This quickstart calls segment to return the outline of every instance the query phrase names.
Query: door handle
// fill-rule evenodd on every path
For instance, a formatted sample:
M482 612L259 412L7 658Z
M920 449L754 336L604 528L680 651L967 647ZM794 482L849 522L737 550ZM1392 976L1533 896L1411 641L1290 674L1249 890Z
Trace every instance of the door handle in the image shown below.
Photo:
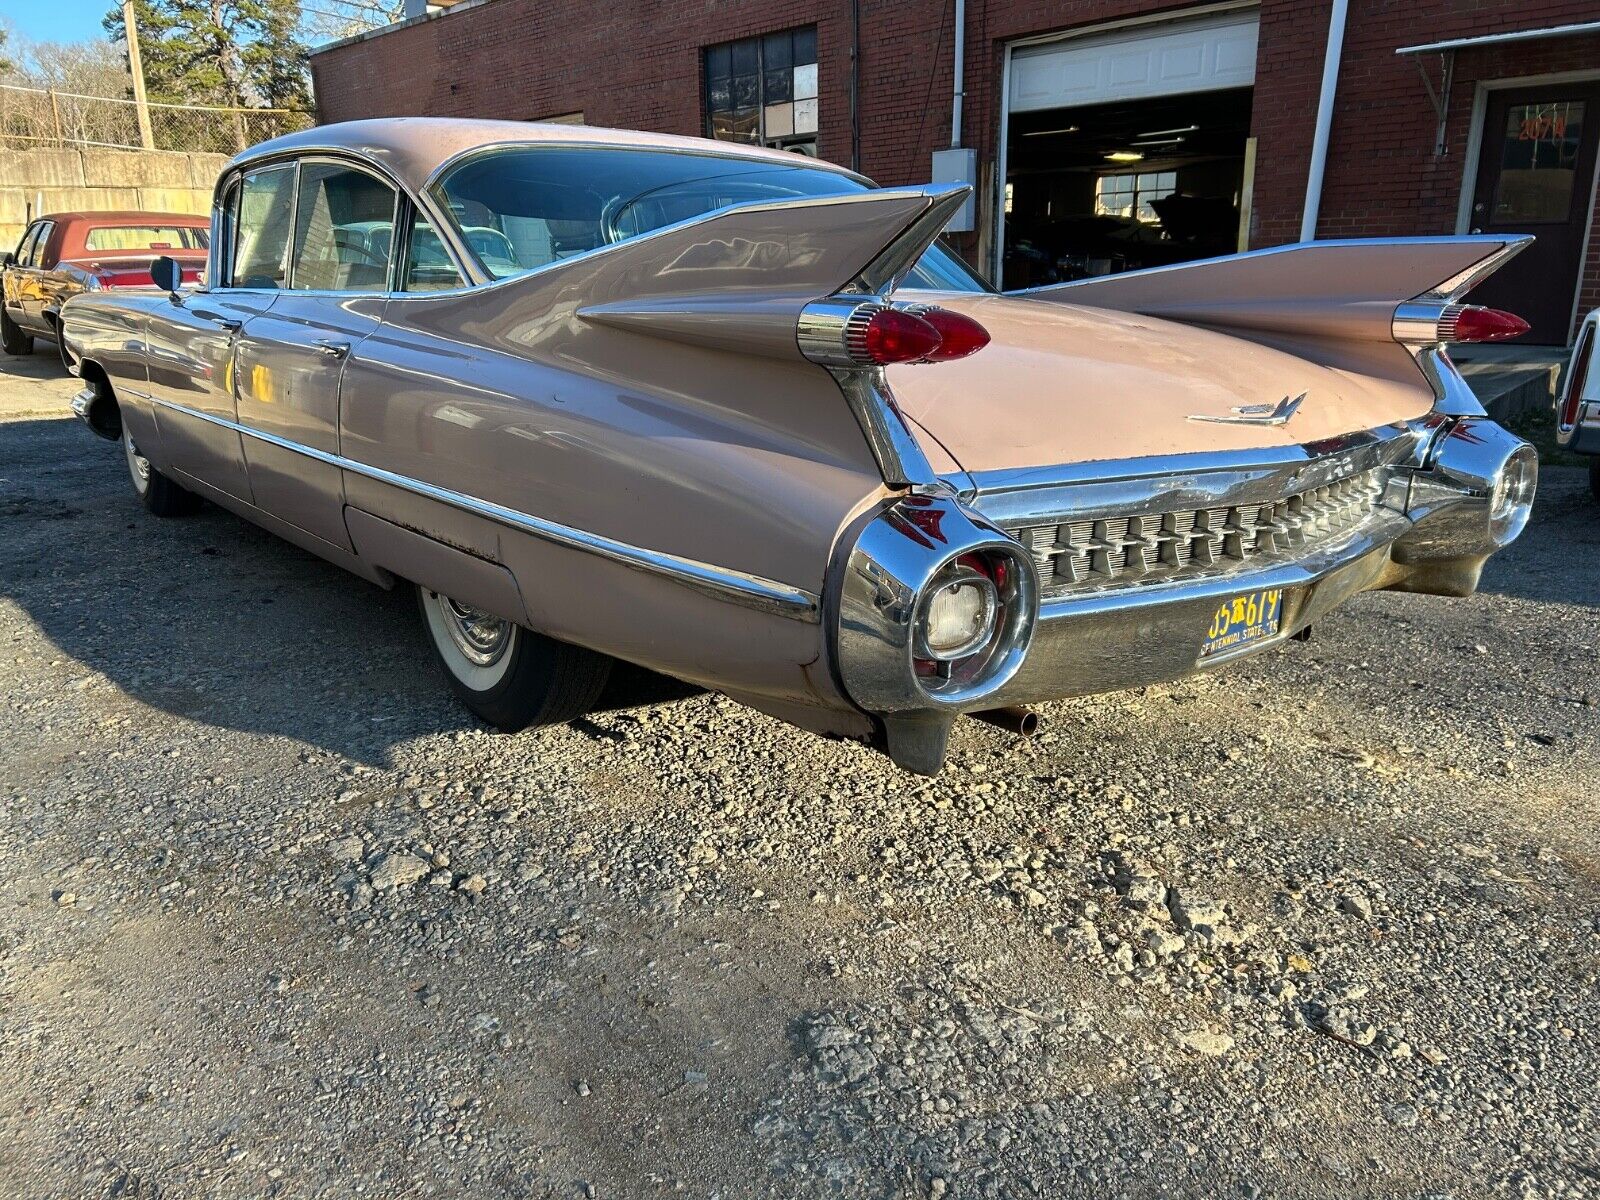
M344 359L350 351L350 343L329 339L318 339L315 344L322 355L334 359Z

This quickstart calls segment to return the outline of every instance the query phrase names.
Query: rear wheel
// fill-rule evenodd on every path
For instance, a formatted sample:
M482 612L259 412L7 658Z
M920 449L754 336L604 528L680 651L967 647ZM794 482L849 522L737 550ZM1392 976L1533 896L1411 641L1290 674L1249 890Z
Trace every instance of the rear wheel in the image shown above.
M0 303L0 344L7 354L18 356L31 354L33 349L33 338L11 319L4 309L3 303Z
M570 721L588 712L598 698L608 678L612 660L606 656L550 638L420 586L418 596L430 642L451 687L468 709L486 722L506 732Z
M124 424L122 439L125 457L135 491L147 510L158 516L169 517L184 515L197 510L200 498L154 469L148 460L139 452L130 432Z

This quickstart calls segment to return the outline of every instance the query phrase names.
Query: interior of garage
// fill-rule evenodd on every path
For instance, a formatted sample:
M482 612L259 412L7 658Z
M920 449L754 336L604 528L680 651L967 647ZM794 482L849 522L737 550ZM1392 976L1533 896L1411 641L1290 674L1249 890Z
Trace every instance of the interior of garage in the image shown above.
M1250 126L1252 87L1239 88L1016 113L1008 119L1004 275L1006 287L1033 286L1231 253L1238 249L1240 214L1246 183L1246 149Z

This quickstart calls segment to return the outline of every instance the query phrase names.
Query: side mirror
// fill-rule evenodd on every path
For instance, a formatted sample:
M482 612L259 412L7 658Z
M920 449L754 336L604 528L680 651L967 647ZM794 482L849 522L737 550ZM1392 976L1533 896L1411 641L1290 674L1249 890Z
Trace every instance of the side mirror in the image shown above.
M157 287L175 296L180 288L182 277L181 267L175 259L169 256L160 256L153 261L150 268L151 279Z
M17 265L18 260L15 252L7 251L0 262L4 267L11 267Z

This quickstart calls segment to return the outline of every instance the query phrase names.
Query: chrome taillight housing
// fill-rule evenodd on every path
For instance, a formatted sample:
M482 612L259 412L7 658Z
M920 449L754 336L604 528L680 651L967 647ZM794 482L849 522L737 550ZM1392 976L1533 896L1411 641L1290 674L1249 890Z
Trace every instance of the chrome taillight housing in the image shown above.
M1516 314L1481 306L1413 301L1399 306L1392 321L1394 339L1404 345L1421 346L1443 343L1448 344L1479 343L1505 340L1529 333L1530 325Z
M989 343L989 335L980 323L962 314L936 306L891 304L880 299L838 296L805 305L797 329L797 342L803 354L812 361L832 368L870 368L906 363L928 363L949 361L975 353Z
M849 548L836 595L830 599L837 662L846 691L861 708L880 715L936 710L954 713L980 707L1013 677L1024 659L1038 614L1038 575L1022 546L952 496L905 495L863 522Z

